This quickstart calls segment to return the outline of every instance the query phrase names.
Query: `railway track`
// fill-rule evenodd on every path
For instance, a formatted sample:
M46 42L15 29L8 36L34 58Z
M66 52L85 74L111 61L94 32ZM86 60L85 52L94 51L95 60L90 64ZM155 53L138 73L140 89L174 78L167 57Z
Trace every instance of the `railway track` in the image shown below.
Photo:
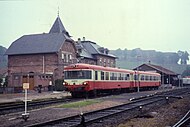
M103 124L100 122L104 119L111 119L111 118L120 114L132 111L135 111L140 113L142 109L142 107L144 107L156 104L157 103L164 102L168 102L167 96L168 98L179 98L175 96L186 94L185 93L189 91L189 89L180 89L182 90L169 91L162 94L162 93L157 94L152 96L149 96L144 98L136 99L132 100L132 102L125 104L120 105L113 107L90 112L83 114L83 115L85 119L85 123L87 126L92 124L94 123L99 124L97 123ZM35 127L39 126L46 127L62 127L60 126L69 127L76 127L80 126L81 119L80 119L79 115L74 115L76 116L73 116L65 118L61 118L54 120L52 120L35 124L29 125L26 127ZM168 97L169 95L170 97Z
M30 110L43 107L48 106L54 104L66 102L68 102L75 101L68 97L66 98L54 98L48 99L36 100L27 102L28 108ZM20 111L24 111L24 102L22 101L18 101L20 102L15 102L1 103L0 106L0 115L4 115L10 113L18 112Z
M184 116L183 118L176 123L173 127L190 127L190 109Z

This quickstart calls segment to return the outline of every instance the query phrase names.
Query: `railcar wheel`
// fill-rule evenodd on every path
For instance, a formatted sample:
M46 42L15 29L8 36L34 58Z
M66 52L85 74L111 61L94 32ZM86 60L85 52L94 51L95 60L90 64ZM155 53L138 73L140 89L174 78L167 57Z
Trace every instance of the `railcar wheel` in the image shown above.
M72 98L76 98L77 96L78 95L74 92L71 92L71 94Z
M97 89L93 90L93 96L96 97L97 97L97 90L95 90Z

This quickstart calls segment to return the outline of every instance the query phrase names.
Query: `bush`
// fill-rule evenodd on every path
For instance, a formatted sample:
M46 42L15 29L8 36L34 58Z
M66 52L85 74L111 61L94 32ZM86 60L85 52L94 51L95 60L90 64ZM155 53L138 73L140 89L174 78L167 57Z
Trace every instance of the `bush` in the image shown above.
M63 79L59 79L55 80L55 85L54 90L58 91L62 91L66 89L65 88L63 84L64 79L63 81Z

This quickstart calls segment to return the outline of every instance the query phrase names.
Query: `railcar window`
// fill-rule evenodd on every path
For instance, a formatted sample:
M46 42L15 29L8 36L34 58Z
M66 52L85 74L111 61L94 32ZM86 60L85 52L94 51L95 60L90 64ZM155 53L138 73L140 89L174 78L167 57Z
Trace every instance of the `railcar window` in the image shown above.
M91 79L91 75L92 75L90 70L80 70L78 71L66 71L64 72L65 76L65 79Z
M121 80L124 80L124 74L122 72L121 76Z
M105 72L101 71L101 80L104 80L104 73Z
M138 76L139 77L136 73L134 76L134 80L138 80Z
M152 76L150 76L150 82L152 80Z
M118 80L122 80L122 74L120 72L119 75Z
M114 73L110 73L110 80L114 80Z
M149 76L145 76L145 79L146 81L149 80Z
M117 73L114 73L114 80L117 80Z
M106 72L106 80L109 80L109 72Z
M125 74L125 80L129 80L130 79L129 75L130 76L129 74Z
M141 75L141 80L143 81L145 79L144 75Z
M156 76L152 77L155 79L152 80L156 81Z
M99 72L95 71L95 80L98 80L98 73Z

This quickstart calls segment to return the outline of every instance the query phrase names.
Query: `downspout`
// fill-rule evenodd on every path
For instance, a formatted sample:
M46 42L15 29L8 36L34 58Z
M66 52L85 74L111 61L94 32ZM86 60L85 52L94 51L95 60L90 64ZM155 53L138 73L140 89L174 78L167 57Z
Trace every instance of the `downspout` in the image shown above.
M45 63L44 59L44 55L43 54L43 59L42 63L43 73L45 72L45 65L44 65Z

